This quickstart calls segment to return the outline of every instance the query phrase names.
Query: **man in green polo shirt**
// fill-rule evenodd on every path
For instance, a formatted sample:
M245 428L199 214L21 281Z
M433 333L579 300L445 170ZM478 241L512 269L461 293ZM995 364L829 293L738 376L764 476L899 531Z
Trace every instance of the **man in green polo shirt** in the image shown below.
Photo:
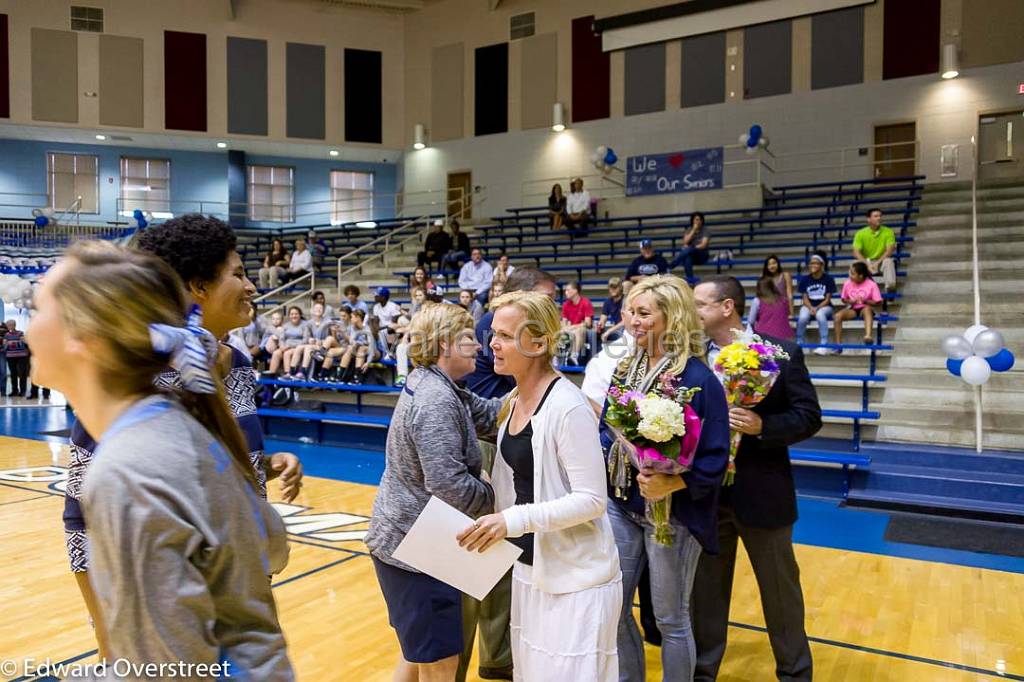
M867 225L859 230L855 235L853 243L853 249L856 260L864 262L873 275L881 272L885 289L888 293L896 290L896 272L895 263L892 256L896 249L896 238L892 229L882 224L882 213L880 209L874 208L867 212Z

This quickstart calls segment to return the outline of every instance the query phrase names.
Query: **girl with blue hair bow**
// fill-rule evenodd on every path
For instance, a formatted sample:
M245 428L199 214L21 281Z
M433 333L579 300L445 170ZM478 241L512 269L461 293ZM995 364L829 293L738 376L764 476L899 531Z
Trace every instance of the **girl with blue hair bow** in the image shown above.
M288 558L286 533L279 515L260 497L245 438L228 406L215 368L219 343L204 327L198 307L189 308L185 291L172 268L154 256L100 242L74 244L63 261L48 273L36 297L38 312L28 335L39 361L34 366L33 381L66 394L84 428L100 443L79 494L90 534L90 580L98 612L97 632L105 636L105 656L138 664L198 665L187 676L280 680L294 680L267 575L283 570ZM155 378L169 367L178 373L177 391L167 392L155 386Z

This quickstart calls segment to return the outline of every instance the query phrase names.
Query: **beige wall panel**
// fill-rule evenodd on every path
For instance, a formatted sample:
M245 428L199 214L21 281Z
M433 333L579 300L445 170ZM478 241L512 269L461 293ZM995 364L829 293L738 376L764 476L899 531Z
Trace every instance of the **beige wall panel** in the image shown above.
M1024 0L985 0L965 7L962 13L963 23L960 56L961 67L967 68L1024 61ZM944 34L941 43L956 42Z
M558 37L555 32L535 36L519 41L521 52L521 129L526 129L550 127L552 123L553 104L557 101L558 87Z
M430 130L429 138L431 142L462 138L464 134L465 88L465 48L461 42L432 49L431 57L431 118L428 126ZM428 122L413 120L413 126L417 122L426 124Z
M140 128L144 127L144 40L137 38L104 34L99 37L99 59L100 63L99 86L99 120L101 125L121 126Z
M33 28L31 32L32 119L38 121L78 123L78 35L72 32ZM12 93L14 99L18 93Z

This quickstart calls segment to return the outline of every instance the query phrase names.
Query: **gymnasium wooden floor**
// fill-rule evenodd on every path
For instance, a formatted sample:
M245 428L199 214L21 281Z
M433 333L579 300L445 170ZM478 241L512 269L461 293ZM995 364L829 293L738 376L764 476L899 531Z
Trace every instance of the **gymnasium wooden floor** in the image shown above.
M1024 573L1019 573L798 544L816 678L831 681L955 681L1003 679L1024 680ZM280 507L293 537L291 564L276 580L275 591L292 660L302 681L388 681L398 650L362 539L375 487L308 475L303 494L292 507ZM94 648L92 633L66 560L61 521L63 502L60 484L67 449L59 443L0 436L0 525L4 530L0 567L4 579L0 592L5 614L0 623L0 659L90 660ZM744 556L739 563L734 594L729 646L720 680L727 681L774 680L774 669L754 581ZM649 680L661 679L656 649L648 649Z

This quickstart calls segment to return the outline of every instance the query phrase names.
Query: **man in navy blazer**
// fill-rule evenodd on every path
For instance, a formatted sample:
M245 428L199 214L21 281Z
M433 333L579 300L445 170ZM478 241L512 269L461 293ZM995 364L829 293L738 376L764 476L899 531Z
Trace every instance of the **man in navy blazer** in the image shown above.
M726 648L730 601L738 539L743 541L758 583L765 620L779 680L812 680L812 658L804 626L804 606L798 567L792 544L792 529L797 517L796 496L788 447L814 435L821 427L821 409L799 346L791 342L769 337L768 341L782 347L791 358L780 363L781 372L773 388L754 409L731 408L730 427L744 434L735 460L736 470L734 485L722 488L718 524L720 551L718 555L701 554L695 579L692 614L697 650L696 681L715 680ZM733 340L732 329L741 329L746 296L742 284L734 277L718 276L705 279L695 288L695 298L709 344L708 362L712 365L719 349Z

